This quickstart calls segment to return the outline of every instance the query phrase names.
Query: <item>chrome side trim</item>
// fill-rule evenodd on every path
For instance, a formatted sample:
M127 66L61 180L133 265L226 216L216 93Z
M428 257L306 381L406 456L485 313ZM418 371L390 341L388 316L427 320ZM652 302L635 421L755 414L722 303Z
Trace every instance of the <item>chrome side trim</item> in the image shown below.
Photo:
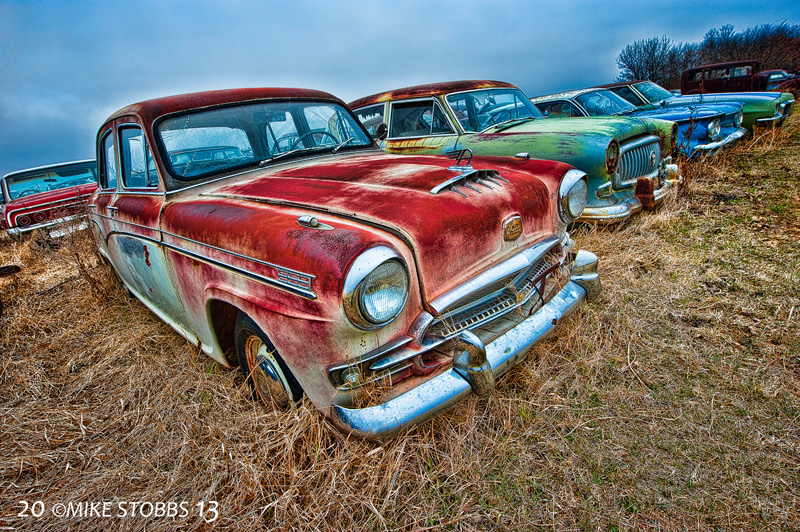
M467 281L463 284L440 296L431 302L431 307L438 315L456 302L488 285L531 266L560 241L557 236L550 236L529 248L518 253L504 262Z

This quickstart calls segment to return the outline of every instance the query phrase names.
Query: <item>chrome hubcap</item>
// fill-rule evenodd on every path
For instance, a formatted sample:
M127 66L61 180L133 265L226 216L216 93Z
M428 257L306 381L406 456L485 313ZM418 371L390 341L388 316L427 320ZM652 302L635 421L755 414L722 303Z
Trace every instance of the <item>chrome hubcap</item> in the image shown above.
M290 387L273 354L259 337L251 336L247 338L245 346L247 362L255 389L260 399L266 403L272 403L281 408L289 407L292 403L289 391Z

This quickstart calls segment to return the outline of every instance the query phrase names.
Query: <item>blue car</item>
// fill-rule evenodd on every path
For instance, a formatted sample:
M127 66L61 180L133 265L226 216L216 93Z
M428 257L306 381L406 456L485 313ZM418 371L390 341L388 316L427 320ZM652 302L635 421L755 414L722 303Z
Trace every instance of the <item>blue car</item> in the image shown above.
M677 107L663 107L652 109L640 109L608 89L602 88L587 88L531 98L532 103L544 114L550 118L622 115L630 117L653 118L674 121L678 126L677 148L683 156L690 157L700 154L711 155L724 146L733 144L743 137L746 131L742 126L743 115L741 103L709 104L704 103Z

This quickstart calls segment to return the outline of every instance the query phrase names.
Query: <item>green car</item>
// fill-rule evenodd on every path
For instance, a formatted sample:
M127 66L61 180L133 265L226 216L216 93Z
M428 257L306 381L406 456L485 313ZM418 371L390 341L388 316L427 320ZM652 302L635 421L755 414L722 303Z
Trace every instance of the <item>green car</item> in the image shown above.
M741 103L743 115L742 126L750 131L755 127L772 126L780 126L787 116L791 114L795 101L792 93L766 92L746 92L712 93L685 95L677 95L651 81L623 81L600 86L608 89L642 109L657 109L663 107L681 107L709 103Z
M349 104L363 124L380 142L381 147L389 153L423 155L440 154L457 154L462 163L471 154L483 156L514 156L522 161L533 158L565 162L586 173L588 177L587 205L578 222L612 223L624 220L643 209L651 209L662 201L667 191L681 181L677 165L672 164L670 155L675 147L677 128L673 122L654 119L614 117L599 117L547 120L531 103L522 91L512 84L495 81L457 81L410 87L364 97ZM474 194L481 189L471 185L454 190L462 194ZM483 186L499 186L486 182Z

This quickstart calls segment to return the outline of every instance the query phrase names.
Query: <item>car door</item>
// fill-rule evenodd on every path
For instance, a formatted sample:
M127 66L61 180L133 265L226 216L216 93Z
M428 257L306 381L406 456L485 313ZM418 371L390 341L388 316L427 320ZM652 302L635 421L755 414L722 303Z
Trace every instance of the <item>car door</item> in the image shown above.
M381 143L381 147L387 152L425 155L445 153L454 149L458 138L458 134L437 100L429 98L410 100L396 101L389 103L388 122L388 134L386 140Z
M99 230L110 260L127 287L155 313L170 324L191 336L188 319L170 267L165 255L159 223L160 213L165 201L164 189L160 183L149 145L141 127L134 122L123 122L107 131L102 138L99 168L102 192L98 194L95 209Z

